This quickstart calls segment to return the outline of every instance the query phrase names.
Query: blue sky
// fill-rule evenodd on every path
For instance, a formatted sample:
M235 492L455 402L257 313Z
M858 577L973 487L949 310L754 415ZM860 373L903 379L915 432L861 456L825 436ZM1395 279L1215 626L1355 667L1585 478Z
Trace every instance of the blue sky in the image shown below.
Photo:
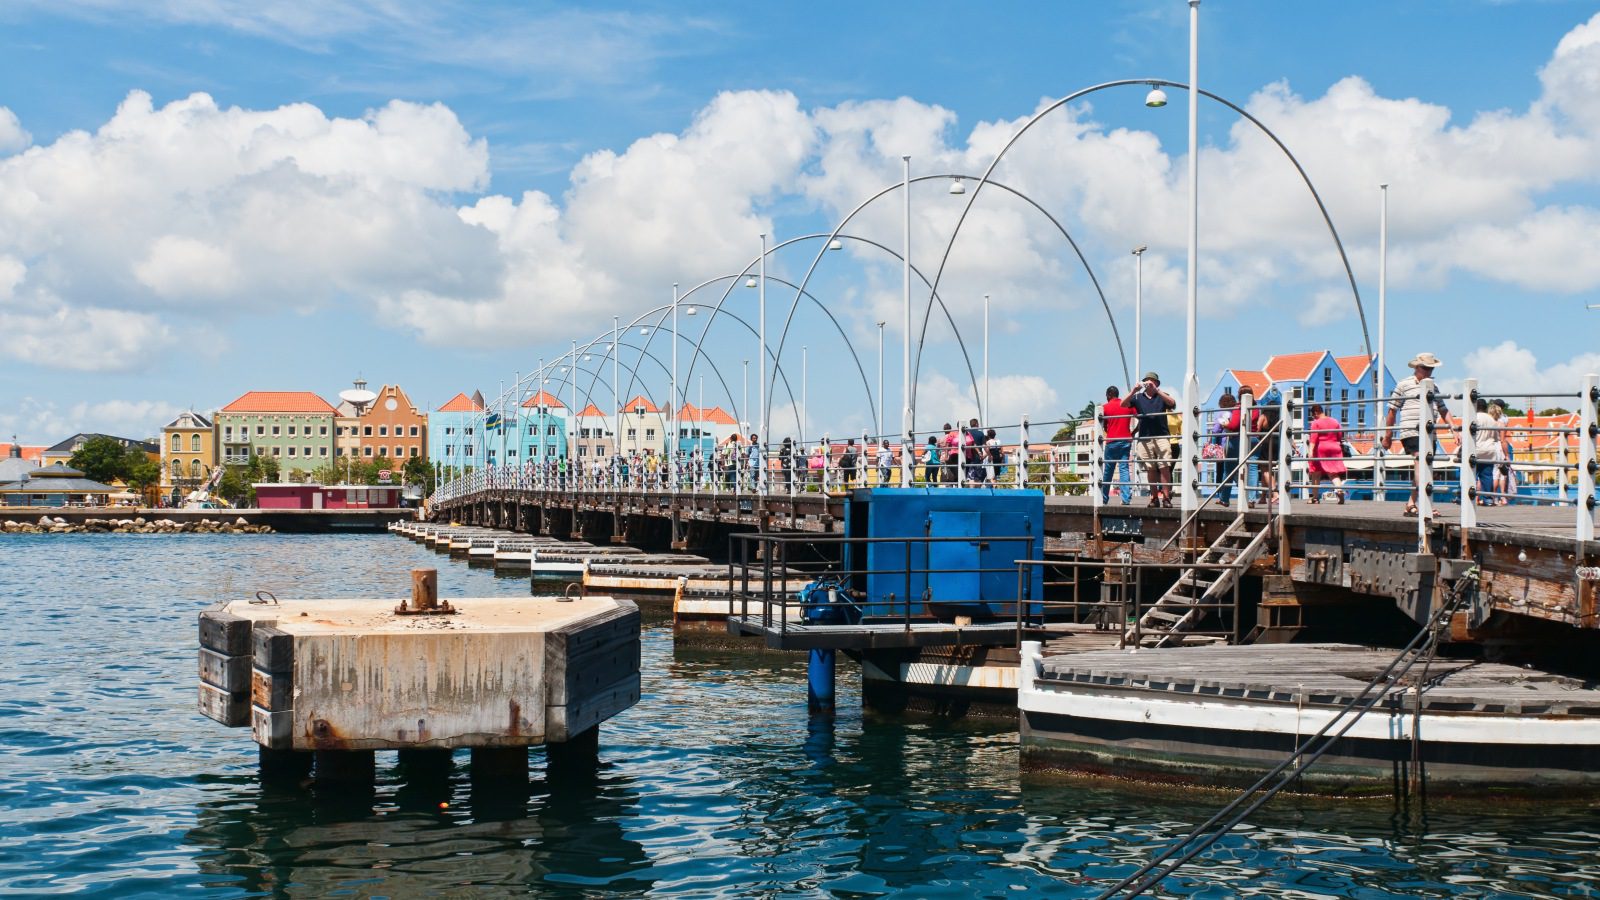
M336 392L356 376L400 384L428 407L475 386L486 393L602 330L670 299L671 287L742 270L764 229L780 239L829 229L861 200L899 177L899 155L912 153L914 174L979 171L1043 101L1104 80L1187 77L1187 8L1179 1L1115 4L629 4L121 2L114 0L9 3L0 12L0 362L0 430L43 443L81 429L147 435L183 406L209 410L252 388ZM1208 0L1202 5L1201 85L1251 109L1301 157L1345 240L1376 338L1377 181L1391 181L1390 357L1428 348L1446 359L1445 373L1521 389L1600 368L1594 348L1600 269L1589 246L1600 227L1600 22L1583 2L1293 4ZM1182 369L1184 98L1153 112L1135 88L1105 92L1042 121L995 172L1047 208L1079 242L1128 344L1132 339L1132 246L1146 243L1144 360L1174 384ZM1362 348L1352 301L1315 208L1278 153L1215 106L1202 108L1201 384L1226 366L1257 367L1270 352ZM984 194L950 257L941 291L978 365L981 294L993 293L992 384L996 420L1058 418L1122 377L1104 313L1081 266L1047 220L998 195ZM889 417L899 405L899 266L887 254L859 243L822 261L811 288L833 310L876 390L876 320L886 320ZM873 411L843 341L824 317L801 311L782 361L800 390L796 344L807 344L810 433L870 430ZM965 372L947 327L934 323L919 391L919 423L971 412ZM933 183L915 190L914 264L935 270L960 200ZM707 377L706 403L740 404L739 370L754 341L719 322L705 342L733 396ZM893 195L852 224L851 233L897 248L902 236ZM795 281L811 264L815 243L773 257L769 271ZM727 308L754 319L753 293L736 288ZM769 289L774 328L795 294ZM792 411L781 394L772 402L776 429ZM664 395L659 373L640 387Z

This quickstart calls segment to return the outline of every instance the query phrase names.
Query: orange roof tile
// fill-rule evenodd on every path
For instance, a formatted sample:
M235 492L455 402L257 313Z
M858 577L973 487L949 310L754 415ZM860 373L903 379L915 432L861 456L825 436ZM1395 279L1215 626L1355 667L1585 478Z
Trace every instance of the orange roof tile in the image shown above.
M337 410L314 392L298 391L285 392L269 391L249 391L223 408L220 412L241 413L321 413L334 414Z
M1258 398L1269 389L1271 382L1264 371L1231 369L1230 372L1242 387L1249 386Z
M643 395L638 395L625 403L621 411L631 413L635 412L642 407L646 413L660 413L661 411Z
M37 463L42 459L42 454L49 448L44 445L33 445L17 444L20 458ZM0 460L9 458L14 444L7 442L0 442Z
M604 418L605 414L593 403L591 402L577 414L577 418Z
M1365 355L1353 355L1355 356L1336 357L1335 362L1339 367L1346 379L1352 383L1358 382L1363 376L1369 372L1369 366L1374 362Z
M1275 382L1284 380L1299 381L1309 378L1316 366L1327 353L1327 350L1302 353L1279 355L1270 358L1264 370L1266 376Z
M475 403L464 393L459 393L436 411L443 412L471 412L482 411L483 407Z
M692 405L686 402L678 412L677 417L682 420L692 421L697 421L702 412Z
M534 395L530 397L521 404L524 408L545 407L565 409L565 405L557 398L546 391L540 390Z
M704 412L705 421L715 424L724 425L738 425L737 421L728 413L719 406Z

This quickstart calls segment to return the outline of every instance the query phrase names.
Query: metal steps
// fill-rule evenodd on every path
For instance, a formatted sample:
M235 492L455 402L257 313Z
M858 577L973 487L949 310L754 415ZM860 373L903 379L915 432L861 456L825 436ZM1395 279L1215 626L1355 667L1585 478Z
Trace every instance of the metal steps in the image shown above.
M1214 635L1193 634L1207 615L1234 588L1242 569L1210 569L1203 566L1231 563L1247 567L1265 552L1269 538L1275 529L1275 519L1271 519L1253 528L1241 513L1195 561L1192 567L1185 568L1176 582L1140 617L1136 633L1129 636L1126 643L1143 647L1165 647L1216 640Z

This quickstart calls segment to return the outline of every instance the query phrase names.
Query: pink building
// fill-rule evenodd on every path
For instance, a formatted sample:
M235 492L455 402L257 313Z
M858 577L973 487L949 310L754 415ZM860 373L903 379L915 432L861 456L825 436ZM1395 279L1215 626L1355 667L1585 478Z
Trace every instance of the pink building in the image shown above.
M256 490L257 506L262 509L376 509L401 507L401 489L400 485L338 485L326 486L314 484L263 483L253 485Z

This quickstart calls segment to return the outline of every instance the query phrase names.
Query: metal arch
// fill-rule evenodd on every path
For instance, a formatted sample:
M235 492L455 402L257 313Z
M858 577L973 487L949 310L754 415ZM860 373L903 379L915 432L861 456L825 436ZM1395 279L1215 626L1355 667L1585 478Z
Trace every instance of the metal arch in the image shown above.
M1077 99L1108 88L1137 85L1165 86L1188 91L1188 85L1165 79L1142 78L1117 80L1094 85L1069 94L1036 113L1013 134L991 162L971 194L952 232L934 279L935 286L939 283L960 230L983 187L991 182L989 177L1013 145L1035 124L1048 114ZM1326 207L1304 168L1278 137L1259 120L1237 105L1206 89L1198 89L1199 94L1223 104L1254 125L1272 140L1291 162L1312 195L1336 245L1354 296L1363 335L1364 348L1370 357L1370 342L1364 310L1350 262ZM913 369L911 414L914 424L916 387L919 373L922 342L919 338L916 364ZM931 310L931 297L924 316L922 339L926 334L927 312Z
M1035 200L1021 191L1001 182L990 180L989 184L1006 191L1029 204L1053 224L1069 244L1080 261L1100 299L1115 341L1125 377L1129 375L1126 356L1113 312L1094 271L1076 241L1058 219ZM960 332L942 299L937 298L936 286L915 266L909 266L929 288L933 299L937 300L961 347L975 394L978 398L981 417L989 412L982 409L981 391L977 389L977 380ZM873 244L888 252L897 259L902 258L900 253L875 241L843 234L841 229L866 206L901 187L899 182L885 188L862 203L843 220L830 238L845 237ZM947 173L919 176L910 180L914 184L924 181L956 178L971 179L979 177L968 174ZM919 365L922 346L932 305L932 298L924 315L917 357ZM820 259L818 255L801 286L808 284L811 275ZM783 331L785 337L797 303L792 306ZM914 402L916 387L913 381L912 398ZM780 350L784 342L780 339ZM880 433L883 426L879 423Z
M774 373L776 379L781 379L786 393L789 398L791 406L795 413L797 432L803 431L803 424L800 419L799 404L796 402L793 391L786 373L782 369L774 355L773 361ZM759 336L759 332L745 320L729 312L726 314L732 317L754 335ZM660 329L666 317L670 312L671 307L670 304L665 307L669 312L663 314L662 319L658 321L656 325L652 326L652 330ZM627 392L632 390L632 386L637 379L637 372L636 368L631 374ZM675 397L673 401L675 405L681 402L686 402L686 393L680 387L680 394L684 399L680 401ZM654 337L654 333L647 335L644 347L648 348L650 339ZM682 335L680 332L677 336L679 340L687 342L689 339L687 335ZM729 389L724 381L724 390L730 394L730 406L731 404L731 389ZM708 360L708 364L712 365L715 372L716 366ZM771 353L770 345L766 349L769 354ZM764 426L761 433L766 433ZM687 378L689 373L685 373L685 378ZM680 304L683 299L680 295ZM719 380L721 380L720 372L719 374ZM773 386L776 387L776 381ZM740 421L746 421L741 418ZM670 369L668 373L670 376Z
M869 405L872 405L874 397L867 375L859 355L848 338L847 334L832 312L814 295L806 292L805 297L813 302L830 320L840 335L852 357L861 376ZM695 361L702 355L702 347L712 323L719 312L738 318L733 313L714 308L694 346L695 353L691 356L689 369L684 378L692 374ZM731 279L736 283L732 286L737 287L737 280L744 277L745 272L719 276L702 282L680 297L680 303L695 292L718 281ZM795 284L780 277L768 274L767 279L792 288L797 288ZM773 356L774 367L777 363L777 355L772 353L772 348L769 343L765 349ZM794 239L785 243L817 237L813 235ZM705 355L709 364L711 364L709 355Z

